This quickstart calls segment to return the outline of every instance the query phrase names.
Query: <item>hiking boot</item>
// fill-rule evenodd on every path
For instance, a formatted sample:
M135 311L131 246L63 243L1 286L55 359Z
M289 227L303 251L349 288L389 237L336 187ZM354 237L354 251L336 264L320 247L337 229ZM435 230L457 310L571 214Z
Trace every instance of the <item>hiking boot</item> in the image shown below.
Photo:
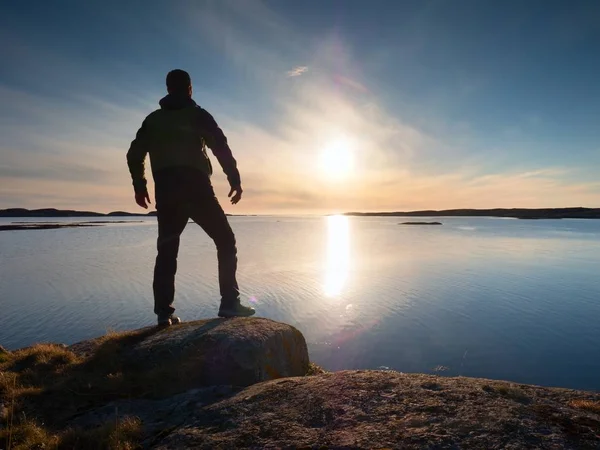
M221 303L220 310L219 308L218 316L223 318L240 317L247 317L251 316L255 314L255 309L251 307L242 305L238 299L234 303Z
M159 315L158 318L157 322L159 327L165 327L173 325L176 325L181 323L181 319L178 317L171 314L172 315Z

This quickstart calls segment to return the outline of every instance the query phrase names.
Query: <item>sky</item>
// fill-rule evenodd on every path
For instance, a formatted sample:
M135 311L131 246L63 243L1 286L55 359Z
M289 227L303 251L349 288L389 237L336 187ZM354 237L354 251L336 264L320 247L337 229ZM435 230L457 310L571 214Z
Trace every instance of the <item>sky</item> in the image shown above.
M166 72L178 67L191 73L195 100L212 114L226 134L241 172L244 196L237 206L228 205L226 179L213 156L215 192L229 214L314 214L342 212L464 208L600 206L600 1L510 0L327 0L67 1L1 2L0 10L0 207L63 208L107 212L116 210L137 211L125 156L139 126L165 93Z

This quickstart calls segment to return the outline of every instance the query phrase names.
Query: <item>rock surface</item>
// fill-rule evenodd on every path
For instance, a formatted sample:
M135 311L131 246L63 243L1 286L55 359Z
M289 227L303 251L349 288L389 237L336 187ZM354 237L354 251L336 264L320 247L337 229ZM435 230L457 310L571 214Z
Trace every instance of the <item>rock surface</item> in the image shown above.
M115 403L79 419L86 426L93 425L95 419L101 421L110 420L116 408L123 414L135 415L141 419L146 429L144 443L145 448L166 449L193 448L204 449L227 448L310 448L497 449L555 448L560 449L600 449L600 412L578 407L578 401L599 402L600 394L513 384L480 379L442 377L384 371L345 371L298 378L289 378L260 383L239 391L229 387L214 387L192 390L164 400L139 400Z
M188 322L162 329L152 328L141 330L139 339L123 351L119 357L127 361L129 366L135 366L136 370L147 371L162 367L172 367L174 371L185 371L188 382L187 387L214 385L248 386L263 381L284 377L303 376L308 372L309 362L307 346L303 336L295 327L266 319L257 318L241 319L216 319ZM102 340L92 340L71 346L70 350L80 355L93 353Z
M48 432L58 439L70 430L98 430L134 419L139 428L129 448L173 449L292 448L511 449L600 449L600 393L540 387L480 379L443 377L387 371L346 371L306 376L309 366L305 340L300 332L291 326L264 319L214 319L187 323L163 329L154 327L83 342L66 348L51 343L11 352L1 369L19 379L17 417L45 424ZM0 412L5 412L9 399L12 408L14 396L7 391L13 383L5 383L0 393Z

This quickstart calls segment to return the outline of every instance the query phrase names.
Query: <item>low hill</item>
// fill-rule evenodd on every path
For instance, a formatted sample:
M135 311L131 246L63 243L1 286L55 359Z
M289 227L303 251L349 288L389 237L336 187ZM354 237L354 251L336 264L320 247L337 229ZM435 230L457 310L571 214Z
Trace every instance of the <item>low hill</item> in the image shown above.
M350 216L371 216L394 217L492 217L526 219L600 219L600 208L593 208L573 207L571 208L553 208L531 209L520 208L504 209L500 208L494 209L462 209L440 210L427 210L403 212L399 211L395 212L351 212L344 214Z
M32 218L43 217L50 217L54 218L67 217L118 217L141 216L155 216L157 212L153 211L149 213L132 213L120 211L112 212L107 214L88 211L66 210L61 210L52 208L36 209L32 210L21 208L12 208L0 210L0 217L21 218L34 217Z

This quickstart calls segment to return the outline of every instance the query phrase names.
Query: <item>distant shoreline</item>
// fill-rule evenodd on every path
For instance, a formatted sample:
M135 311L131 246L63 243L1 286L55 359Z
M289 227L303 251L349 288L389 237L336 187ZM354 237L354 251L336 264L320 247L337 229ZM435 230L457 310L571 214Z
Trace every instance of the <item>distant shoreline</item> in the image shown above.
M375 217L493 217L504 218L527 219L531 220L540 219L600 219L600 208L590 208L574 207L572 208L555 208L533 209L520 208L506 209L501 208L495 209L463 209L441 210L427 210L403 212L353 212L345 213L346 216Z
M469 209L433 210L377 212L349 212L342 214L348 216L371 217L490 217L524 219L532 220L539 219L600 219L600 208L568 207L570 208L541 208L537 209L521 208ZM155 217L157 213L153 211L146 213L133 213L122 211L116 211L108 213L102 213L89 211L63 210L51 208L29 210L22 208L0 209L0 218L24 218L97 217ZM255 217L259 215L236 215L226 214L230 216L240 216Z
M49 217L53 218L64 217L142 217L149 217L156 216L156 211L152 211L148 213L132 213L121 211L117 211L105 214L103 213L88 211L66 210L61 210L52 208L36 209L32 210L21 208L0 209L0 217L10 218L41 217Z
M74 217L78 218L85 217L156 217L157 213L155 210L147 213L133 213L121 211L116 211L108 213L103 213L88 211L66 210L61 210L52 208L38 209L31 210L22 208L12 208L8 209L0 209L0 218L51 218ZM250 217L254 215L246 215ZM229 216L233 215L227 214Z

